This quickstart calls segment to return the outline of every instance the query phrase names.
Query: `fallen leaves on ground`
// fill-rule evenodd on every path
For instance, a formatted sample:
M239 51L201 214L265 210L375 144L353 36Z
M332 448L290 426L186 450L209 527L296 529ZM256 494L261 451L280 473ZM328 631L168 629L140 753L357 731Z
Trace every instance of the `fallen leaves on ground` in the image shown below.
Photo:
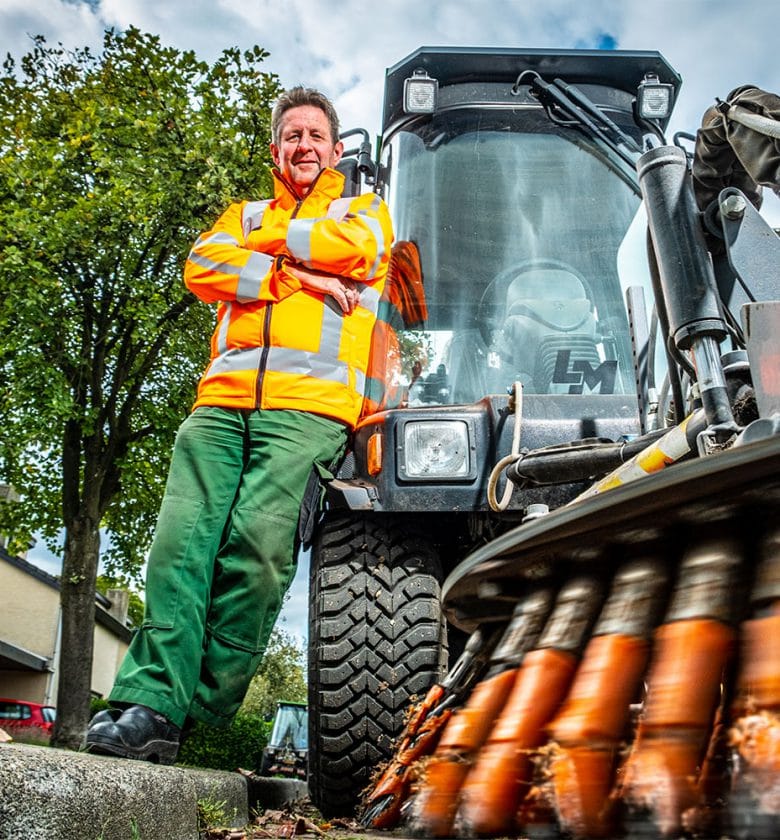
M327 821L321 819L315 814L302 813L285 810L267 810L255 818L250 825L242 829L215 827L207 829L201 836L201 840L263 840L267 838L297 838L315 840L344 840L364 834L363 829L354 820L338 819Z

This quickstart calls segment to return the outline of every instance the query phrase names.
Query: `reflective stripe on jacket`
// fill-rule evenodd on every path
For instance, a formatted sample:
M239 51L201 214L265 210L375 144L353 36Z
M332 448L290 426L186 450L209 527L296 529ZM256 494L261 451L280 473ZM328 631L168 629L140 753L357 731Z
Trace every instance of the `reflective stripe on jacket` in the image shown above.
M300 201L275 171L275 199L230 205L212 229L198 238L187 260L184 273L186 286L205 302L218 302L217 325L211 340L211 361L201 379L195 406L208 405L238 408L279 408L303 410L332 417L354 426L361 410L372 331L387 272L393 231L385 203L373 193L346 199L341 197L344 176L332 169L324 169L306 197ZM360 284L360 304L346 316L332 298L306 289L284 268L287 257L312 269L350 278Z

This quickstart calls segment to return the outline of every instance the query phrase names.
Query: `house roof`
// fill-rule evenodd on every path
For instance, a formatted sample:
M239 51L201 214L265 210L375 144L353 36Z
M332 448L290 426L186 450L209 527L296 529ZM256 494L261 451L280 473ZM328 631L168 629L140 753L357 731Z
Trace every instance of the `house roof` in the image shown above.
M97 591L95 595L96 602L95 621L123 641L129 641L132 637L132 631L108 613L107 609L111 604L110 600ZM58 591L62 588L58 578L46 572L23 558L9 554L4 548L0 548L0 561L4 561L38 580L44 584ZM0 650L0 668L4 667L1 660L3 650Z
M51 670L51 660L6 641L0 640L0 670L11 671L29 671L42 672Z
M5 549L0 547L0 559L34 577L54 589L59 590L60 586L58 578L46 572L23 558L9 554Z

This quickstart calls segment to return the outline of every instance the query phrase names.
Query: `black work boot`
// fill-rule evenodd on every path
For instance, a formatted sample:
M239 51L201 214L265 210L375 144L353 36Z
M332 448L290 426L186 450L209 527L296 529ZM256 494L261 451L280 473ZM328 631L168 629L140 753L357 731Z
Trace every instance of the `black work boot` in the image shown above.
M115 708L111 708L103 709L95 714L88 724L88 729L90 729L97 724L111 722L116 722L123 713L123 709Z
M179 749L180 729L171 723L162 715L144 706L134 705L125 710L118 719L112 720L106 715L96 722L94 718L86 737L87 752L157 762L161 764L173 764Z

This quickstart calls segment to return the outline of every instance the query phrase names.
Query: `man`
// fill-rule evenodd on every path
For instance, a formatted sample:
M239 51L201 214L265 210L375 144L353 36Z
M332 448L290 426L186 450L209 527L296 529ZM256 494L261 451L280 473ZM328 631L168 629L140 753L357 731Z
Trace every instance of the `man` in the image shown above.
M297 86L281 97L272 114L275 195L271 201L240 202L228 208L210 231L198 238L186 262L184 282L202 301L219 304L211 360L201 380L194 409L179 430L148 564L145 621L133 640L109 698L115 707L92 718L86 745L93 752L172 763L177 755L182 727L194 720L225 726L232 719L257 668L295 570L297 547L308 537L321 500L321 482L336 468L361 409L371 333L388 266L393 231L385 204L372 194L342 200L343 176L333 169L343 153L334 106L317 91Z

